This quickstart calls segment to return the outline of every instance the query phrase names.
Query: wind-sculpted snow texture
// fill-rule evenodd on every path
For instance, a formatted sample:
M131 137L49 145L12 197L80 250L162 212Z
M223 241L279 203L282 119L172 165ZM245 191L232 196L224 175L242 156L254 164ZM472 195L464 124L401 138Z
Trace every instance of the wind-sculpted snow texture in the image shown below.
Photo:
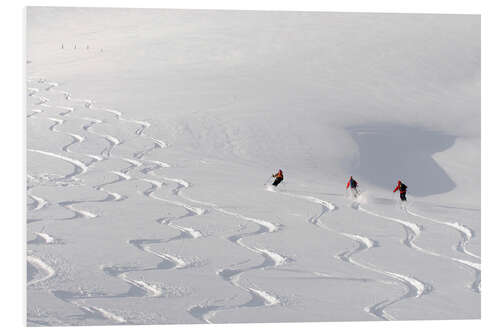
M26 117L27 131L27 317L29 326L163 324L434 319L480 319L481 281L479 58L479 18L475 16L400 15L158 10L81 9L39 7L28 9ZM402 205L392 190L400 178L408 184L408 202ZM361 196L348 196L344 185L351 174L359 181ZM263 181L281 167L285 180L277 188Z

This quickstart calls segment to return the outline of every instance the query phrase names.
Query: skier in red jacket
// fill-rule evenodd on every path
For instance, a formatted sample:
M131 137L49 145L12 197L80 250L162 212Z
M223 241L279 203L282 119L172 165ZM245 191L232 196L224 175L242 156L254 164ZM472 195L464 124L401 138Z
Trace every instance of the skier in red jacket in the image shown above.
M278 173L272 175L275 179L275 180L272 185L276 187L277 187L280 182L283 181L284 178L283 173L281 169L279 169Z
M406 201L406 192L407 186L399 180L398 179L398 183L396 187L393 191L394 192L396 192L398 190L400 191L400 195L401 201Z
M348 181L346 188L346 191L350 186L354 197L355 198L359 195L359 191L357 188L358 185L357 180L356 182L352 176L351 176Z

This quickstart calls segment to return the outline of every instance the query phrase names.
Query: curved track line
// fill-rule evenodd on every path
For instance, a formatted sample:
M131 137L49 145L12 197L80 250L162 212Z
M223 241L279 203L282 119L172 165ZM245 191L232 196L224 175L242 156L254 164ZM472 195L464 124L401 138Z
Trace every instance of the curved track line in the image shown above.
M49 130L58 133L64 134L69 136L74 140L68 144L62 147L62 151L69 153L75 153L68 148L75 144L84 142L87 138L74 133L63 131L56 129L56 127L65 123L67 121L57 118L50 117L46 119L53 121L55 123L49 127ZM98 156L91 154L81 154L88 157L92 159L92 162L86 164L89 168L92 164L105 159L101 156Z
M94 125L103 123L103 120L98 119L94 118L84 117L80 118L89 122L89 124L82 126L82 129L86 131L102 138L107 141L109 146L99 153L105 158L110 158L112 150L117 146L123 144L121 140L111 135L95 132L92 128Z
M53 237L46 233L40 232L35 232L35 234L37 237L34 243L53 244L57 241L53 238Z
M92 314L95 314L96 312L105 319L107 319L116 322L120 324L126 324L127 322L124 318L100 307L92 306L79 305L80 308Z
M179 206L184 208L195 215L202 215L206 213L205 209L197 207L194 207L178 201L162 198L155 196L154 192L163 186L163 182L145 178L138 179L148 183L152 185L149 189L141 193L147 196L154 199L172 204L173 205Z
M175 219L180 219L185 217L204 214L205 210L194 207L175 201L157 197L154 195L154 191L161 187L162 183L154 180L138 179L152 184L151 188L141 193L148 197L182 207L187 210L187 214ZM154 255L160 258L164 261L174 263L175 268L181 268L186 266L185 262L181 259L171 255L154 251L149 246L142 244L148 240L130 240L129 243L143 251ZM123 118L121 112L115 110L103 108L102 111L113 113L118 120L135 123L141 126L136 130L135 134L141 136L147 136L143 133L150 125L148 122ZM130 164L130 166L119 171L111 171L116 175L120 177L119 181L133 179L127 173L133 168L141 167L143 162L135 159L125 158L121 158ZM120 144L117 139L115 140L110 136L97 133L89 128L95 124L103 122L95 119L86 118L92 123L83 129L103 137L109 141L111 145L107 152L107 157L110 157L111 149L116 145ZM124 271L116 276L136 287L145 290L150 293L155 291L143 281L138 281L127 279ZM148 137L154 142L154 147L133 154L134 157L142 160L145 155L155 149L163 148L167 145L162 141L152 137ZM191 228L184 228L173 224L172 219L166 223L177 230L181 231L181 235L189 234L193 238L201 237L201 233ZM168 164L158 161L149 161L161 167L169 167ZM96 109L93 105L92 101L87 101L86 107ZM165 223L163 220L157 223ZM154 296L160 296L155 294Z
M213 203L192 199L182 194L181 190L189 188L190 183L182 179L169 178L163 177L165 179L177 183L178 187L173 192L183 198L191 202L205 206L211 207L213 210L223 214L255 223L259 226L258 230L254 232L234 235L226 238L231 242L263 257L264 261L260 264L255 266L243 269L230 269L232 268L219 269L216 274L234 286L250 294L251 300L243 304L229 307L212 305L208 306L197 305L190 308L189 311L194 317L207 323L212 323L212 320L218 312L252 306L271 306L280 304L280 300L266 291L253 287L245 287L239 283L241 276L246 272L259 269L274 268L285 264L290 260L271 250L248 246L242 240L247 237L259 235L265 233L271 233L279 231L281 227L267 221L250 217L224 209Z
M127 273L139 271L143 271L143 269L127 268L123 268L115 266L101 266L101 269L107 274L113 277L119 278L125 282L132 287L139 291L139 294L135 293L129 291L126 296L147 297L159 297L163 295L163 291L161 287L151 284L141 280L134 280L127 277Z
M353 259L352 256L356 254L374 247L378 246L377 242L366 237L358 235L346 233L340 233L343 235L351 239L357 243L358 247L352 250L346 251L336 255L336 258L368 270L381 274L399 282L408 292L393 300L385 300L374 305L364 308L365 311L380 319L387 320L395 320L397 319L387 313L386 308L399 302L409 298L416 298L420 297L428 291L426 284L414 278L401 274L383 270L368 264L364 264Z
M465 246L467 242L471 240L474 234L472 230L467 227L462 225L458 223L453 223L449 222L441 221L423 216L412 212L407 210L407 212L411 215L428 220L432 222L448 226L458 231L461 235L462 239L456 247L457 252L465 254L475 258L479 259L481 258L466 250ZM470 284L469 288L473 290L474 292L481 293L481 263L475 263L470 261L452 257L443 255L429 251L427 251L429 254L445 258L457 262L470 268L474 271L475 275L475 280Z
M67 162L71 163L75 168L74 172L65 176L64 178L71 178L77 175L80 175L85 173L89 170L88 169L87 165L79 160L74 159L61 155L50 152L34 149L28 148L27 150L30 152L35 152L44 155L57 158Z
M44 262L39 258L31 255L27 255L27 261L32 264L32 265L37 267L40 268L46 272L46 275L43 277L29 281L28 281L27 285L28 287L33 285L47 280L51 278L55 275L55 270L49 265Z
M33 116L36 114L38 114L43 112L43 110L39 109L32 109L32 111L31 109L32 113L28 114L26 118L37 118Z
M234 286L250 293L252 300L248 303L238 306L243 307L257 303L266 306L274 305L279 303L278 299L272 296L268 292L254 288L247 288L238 283L241 275L245 272L257 269L264 269L270 267L276 267L286 263L290 260L277 253L269 250L249 246L243 243L242 239L247 237L254 236L264 233L271 233L279 231L281 227L267 221L250 217L237 213L229 211L219 207L213 203L196 200L187 197L179 192L183 189L187 189L191 185L186 181L181 179L165 178L180 185L176 190L177 194L187 200L192 202L210 207L214 210L224 214L255 223L260 226L257 231L250 233L230 236L228 240L248 250L264 257L264 262L259 265L245 269L240 270L224 269L217 271L217 275L233 284ZM202 317L205 318L207 315L212 318L216 313L228 309L224 307L206 307L207 313ZM267 298L262 296L267 294ZM264 301L257 301L261 299Z
M158 244L165 243L169 242L171 240L151 239L135 239L133 240L129 240L128 243L136 247L142 251L149 253L159 258L164 262L166 262L173 266L172 269L181 269L187 267L188 265L183 259L167 253L163 253L153 250L150 245L154 244ZM167 265L163 264L157 265L157 270Z
M460 233L462 239L456 247L457 251L477 259L481 260L481 257L471 252L466 249L466 245L474 236L474 231L470 228L457 222L450 222L442 221L432 218L420 215L409 210L406 210L407 213L416 217L424 219L432 222L450 227L454 229Z
M391 278L402 284L408 290L405 294L392 301L384 301L368 307L363 308L365 311L380 319L387 320L393 320L396 319L386 313L385 308L407 298L417 298L429 291L431 287L416 279L402 274L386 271L378 268L372 265L361 264L350 257L359 252L378 246L378 243L364 236L340 232L323 224L320 219L326 213L336 210L337 208L333 203L308 195L293 194L288 192L279 191L271 187L266 187L268 191L279 193L292 197L303 199L321 205L322 209L319 215L309 218L308 222L327 230L331 231L355 241L358 245L357 249L343 252L335 257L355 265L361 268L375 272Z
M73 204L88 202L95 202L118 201L122 200L127 197L117 193L106 191L103 187L109 184L105 183L93 187L94 189L108 193L108 197L102 200L78 201L71 201L63 202L59 203L59 205L74 212L76 214L70 219L81 218L95 218L99 215L83 210L74 208ZM64 124L65 120L57 118L47 118L55 123L49 127L51 131L68 135L74 138L72 142L62 147L62 151L69 153L74 153L68 148L74 144L83 142L85 138L79 135L72 133L59 130L55 127ZM95 155L83 154L89 157L94 161L86 165L87 168L93 163L103 160L103 158ZM108 150L111 151L112 147ZM114 182L109 183L110 184Z
M475 292L480 293L481 277L481 269L480 265L469 261L448 256L434 252L430 250L424 249L419 246L415 244L415 240L420 236L423 227L411 222L391 217L384 216L371 211L367 210L360 206L358 206L358 210L368 214L374 216L402 224L406 232L406 239L402 241L405 245L422 253L433 256L439 257L459 263L469 268L473 271L475 275L475 279L468 288L472 289Z
M134 153L133 157L143 160L123 159L132 165L132 166L119 171L113 171L113 173L120 177L119 181L132 179L126 174L133 168L143 166L143 161L155 165L142 171L146 174L160 168L171 167L167 163L153 160L144 160L145 155L156 149L160 149L166 147L165 142L156 138L144 135L144 131L152 125L148 122L123 118L121 112L110 109L101 109L104 111L113 113L117 119L138 124L141 127L135 131L137 135L147 137L153 141L153 147ZM199 215L203 214L207 211L202 208L193 207L180 202L154 196L154 191L162 186L163 183L155 180L147 179L138 179L152 184L151 188L143 192L143 194L154 199L171 203L172 204L184 207L188 212L185 216L182 216L177 219L193 215ZM92 122L82 128L88 132L105 138L110 144L109 148L100 154L105 158L109 158L111 150L121 142L118 139L106 134L98 134L90 128L96 124L102 123L102 120L87 118L83 119ZM256 219L232 212L223 209L215 206L210 206L224 214L236 217L259 224L264 232L274 232L280 229L273 224L262 220ZM275 265L281 265L287 260L276 253L265 249L251 248L242 243L240 239L234 239L238 244L249 249L267 258L265 262L270 261ZM148 294L155 293L150 286L142 281L129 280L126 276L126 271L116 274L112 272L113 268L105 269L107 273L118 277L135 287L143 290ZM201 237L201 233L190 228L181 227L172 223L172 220L160 219L159 223L166 223L181 232L181 236L184 235L194 238ZM266 303L273 304L277 301L269 293L253 288L248 288L248 291L255 296L256 295ZM172 256L159 253L152 250L148 246L143 246L142 250L148 252L171 262L177 262L176 267L182 267L181 259ZM179 185L173 192L174 195L178 195L183 186L188 187L190 183L177 179L169 179L164 177L166 181L173 181ZM85 103L85 107L91 109L96 109L91 100L80 100ZM75 109L63 108L66 112L60 113L60 115L66 115ZM57 84L50 84L46 89L47 91L57 87ZM74 140L73 144L79 141L78 137L72 136ZM71 94L60 91L69 99ZM40 99L40 104L45 104L48 100ZM101 184L94 188L101 189L106 184ZM69 208L76 202L67 202ZM57 122L52 128L53 129L61 122ZM133 245L141 248L138 243ZM69 151L68 146L64 148ZM82 214L81 210L76 212Z
M84 293L81 288L79 293L74 293L65 291L57 290L52 290L51 293L57 298L67 303L71 304L75 306L81 311L85 314L85 318L99 319L104 320L110 320L111 322L115 322L119 324L124 324L128 323L124 318L100 307L87 305L83 303L89 299L110 298L114 298L121 297L120 295L116 296L108 296L100 294L96 295L91 295Z
M182 233L180 237L185 238L190 238L195 239L203 237L202 233L192 228L187 227L183 227L172 223L172 220L186 217L188 216L181 216L183 217L175 218L161 218L156 221L160 224L166 224L173 228L178 230ZM187 214L192 215L190 212Z
M124 180L128 180L132 178L131 177L125 174L121 173L117 171L110 171L110 172L118 177L117 179L112 181L103 183L95 186L93 186L93 188L99 191L105 192L108 196L106 201L122 201L127 199L128 197L126 195L106 190L104 187L110 185L115 184Z
M47 206L48 204L47 200L43 199L43 198L36 196L30 193L27 195L32 198L35 201L36 205L32 210L37 211L35 210L39 210Z

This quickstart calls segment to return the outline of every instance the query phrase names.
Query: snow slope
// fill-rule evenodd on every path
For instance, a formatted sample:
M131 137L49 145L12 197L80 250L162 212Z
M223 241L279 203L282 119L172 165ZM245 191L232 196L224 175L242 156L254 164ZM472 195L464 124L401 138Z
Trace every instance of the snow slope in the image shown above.
M28 325L78 325L442 319L480 319L481 270L480 179L480 17L453 15L415 15L59 8L33 7L27 9L27 69ZM400 177L409 185L409 203L403 208L391 191ZM351 174L359 181L363 193L356 201L346 195L345 184ZM277 190L263 184L278 167L284 170L286 180Z

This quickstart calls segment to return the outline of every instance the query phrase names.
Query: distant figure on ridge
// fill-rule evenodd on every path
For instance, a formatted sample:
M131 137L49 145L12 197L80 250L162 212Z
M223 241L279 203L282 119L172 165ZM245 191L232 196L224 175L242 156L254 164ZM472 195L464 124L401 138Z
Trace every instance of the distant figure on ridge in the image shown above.
M356 180L351 176L350 175L350 180L349 178L346 188L346 192L349 187L350 187L354 197L355 198L359 195L359 191L357 188L358 184Z
M283 173L281 169L279 169L278 173L272 175L275 179L275 180L272 185L276 187L279 183L283 181L284 178Z
M406 201L406 192L407 186L400 180L399 179L396 188L392 191L395 192L398 190L400 191L400 195L401 201Z

